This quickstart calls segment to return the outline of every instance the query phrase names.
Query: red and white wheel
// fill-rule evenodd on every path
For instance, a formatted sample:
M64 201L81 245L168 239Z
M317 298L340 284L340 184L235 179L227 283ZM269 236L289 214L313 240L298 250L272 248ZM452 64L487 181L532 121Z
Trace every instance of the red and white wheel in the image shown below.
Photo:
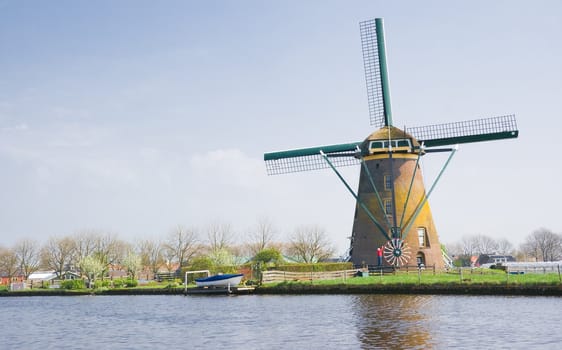
M385 259L390 265L397 266L405 266L410 259L410 249L405 242L401 239L396 238L388 241L383 247L383 255Z

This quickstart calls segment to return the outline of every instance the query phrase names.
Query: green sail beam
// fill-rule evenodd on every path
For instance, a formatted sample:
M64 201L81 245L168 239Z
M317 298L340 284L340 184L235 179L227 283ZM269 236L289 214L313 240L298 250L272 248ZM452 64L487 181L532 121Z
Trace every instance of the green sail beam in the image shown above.
M384 35L384 26L382 18L375 18L376 27L377 45L379 58L380 74L384 104L385 126L392 126L392 117L390 93L390 88L387 65L386 56L386 51Z
M276 160L281 159L299 157L312 156L320 154L321 151L327 154L333 153L350 152L355 152L358 146L360 146L362 142L356 142L352 143L340 144L299 149L282 151L266 153L264 155L264 161Z

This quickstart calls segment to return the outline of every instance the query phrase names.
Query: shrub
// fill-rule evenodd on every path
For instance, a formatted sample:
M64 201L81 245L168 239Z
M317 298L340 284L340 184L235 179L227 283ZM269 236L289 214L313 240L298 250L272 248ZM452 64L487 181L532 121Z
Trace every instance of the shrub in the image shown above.
M61 288L70 290L79 289L84 289L84 280L80 279L76 279L74 280L65 280L60 283Z
M128 279L114 279L113 282L113 287L116 288L120 288L129 287L129 288L138 286L138 281L133 279Z
M109 287L110 283L110 281L108 280L98 280L94 282L94 288L98 289L104 287Z
M126 287L137 287L138 285L138 281L134 279L126 279L125 282Z
M266 248L257 253L253 259L253 261L259 264L260 263L265 265L270 264L277 265L282 262L283 262L283 257L281 253L278 249L272 248Z
M125 280L123 279L115 279L112 281L114 289L115 288L121 288L125 286Z

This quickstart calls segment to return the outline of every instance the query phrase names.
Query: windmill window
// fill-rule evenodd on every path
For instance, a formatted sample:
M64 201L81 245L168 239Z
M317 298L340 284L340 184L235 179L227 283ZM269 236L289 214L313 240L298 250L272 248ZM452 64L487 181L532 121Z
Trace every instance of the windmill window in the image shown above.
M372 149L385 148L385 142L381 141L372 141L370 145L371 150Z
M419 246L422 247L426 247L428 246L427 233L426 229L423 227L418 227L417 231L418 237Z
M392 179L390 175L386 175L384 176L385 190L391 190L392 188Z
M393 214L392 209L392 201L389 199L388 199L384 201L385 209L386 216L387 215L391 215Z
M397 140L396 142L396 146L399 147L410 147L410 144L409 140Z
M405 147L410 148L411 144L409 139L399 139L395 140L385 141L383 140L371 141L369 149L385 149L389 148L390 143L393 147Z

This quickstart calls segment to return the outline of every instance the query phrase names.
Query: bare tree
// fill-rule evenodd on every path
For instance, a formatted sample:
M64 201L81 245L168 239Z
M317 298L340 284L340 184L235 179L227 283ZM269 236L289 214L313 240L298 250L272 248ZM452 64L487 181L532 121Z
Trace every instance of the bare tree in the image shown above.
M14 251L18 260L18 265L26 279L28 278L31 273L35 272L39 268L40 260L40 252L38 243L36 241L28 239L24 239L15 244Z
M497 240L497 252L498 254L507 255L514 255L514 247L512 243L503 237L502 239Z
M469 257L478 254L477 250L476 243L473 238L473 236L463 236L460 243L462 251L462 255Z
M526 239L521 249L527 254L533 257L538 261L555 261L562 258L562 235L554 233L548 229L544 228L540 228L540 229L533 231Z
M197 231L194 229L187 229L180 225L178 225L168 236L168 238L164 244L165 254L169 260L174 259L179 263L180 267L186 266L192 257L196 254L198 245Z
M5 247L0 247L0 273L11 279L11 278L15 276L18 270L18 258L13 249L3 248Z
M207 235L209 246L210 251L213 252L222 251L220 250L228 249L231 244L233 233L230 224L220 223L213 223L208 226Z
M221 266L233 266L237 261L235 254L239 255L240 253L239 249L232 244L233 238L233 233L230 224L216 222L209 225L207 229L207 240L208 244L207 249L208 250L207 255L214 265Z
M476 251L480 254L492 254L497 252L498 245L496 241L492 238L488 236L481 234L474 236L475 245Z
M130 244L127 243L118 239L116 234L107 233L105 234L97 234L95 242L95 246L93 254L97 256L99 260L107 266L119 263L125 255L130 248Z
M47 242L41 251L41 257L42 265L55 271L61 279L64 273L70 266L73 262L76 254L75 240L69 237L58 238L56 237L52 237Z
M463 246L459 243L447 243L446 245L445 243L447 253L451 258L456 257L463 255L464 249L463 251Z
M82 262L87 257L95 257L97 261L103 264L104 268L102 272L107 271L113 265L120 263L126 253L132 247L129 243L119 240L116 234L93 231L84 231L74 236L76 251L76 257L75 261ZM102 273L102 277L105 275Z
M92 231L83 231L78 233L73 236L75 248L75 263L78 263L84 259L84 258L93 254L96 248L96 244L99 234Z
M152 273L155 274L157 273L160 266L164 261L163 248L162 244L158 241L146 240L142 240L138 245L138 249L141 260L142 265L149 267Z
M313 263L323 260L332 256L334 252L334 250L327 239L324 229L316 226L303 226L296 229L290 240L288 248L288 252L295 260L306 263Z
M261 217L258 221L255 227L249 232L249 236L248 251L250 256L252 257L269 246L273 242L276 232L271 221L269 219Z
M483 254L492 254L496 252L498 248L498 244L494 239L490 237L485 235L480 234L476 235L466 236L462 237L461 243L463 255L470 257L471 256Z

